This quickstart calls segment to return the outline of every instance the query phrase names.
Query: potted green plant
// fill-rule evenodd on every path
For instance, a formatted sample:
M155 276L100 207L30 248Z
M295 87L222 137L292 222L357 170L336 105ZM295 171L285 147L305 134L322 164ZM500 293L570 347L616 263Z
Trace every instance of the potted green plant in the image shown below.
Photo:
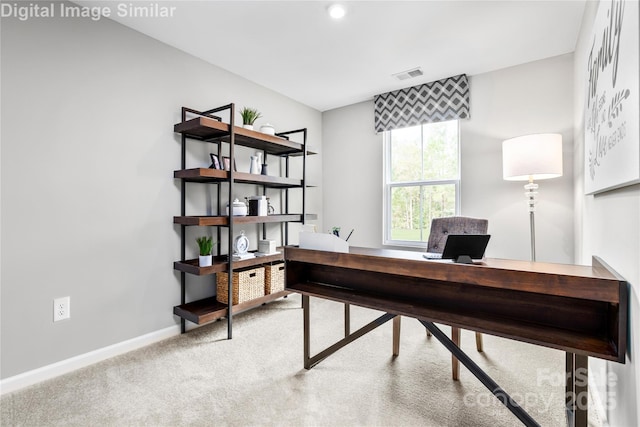
M253 130L253 125L256 120L261 117L261 113L256 109L244 107L240 112L243 122L243 127L247 129Z
M199 267L207 267L212 265L212 250L213 244L212 237L207 236L203 236L196 239L199 247Z

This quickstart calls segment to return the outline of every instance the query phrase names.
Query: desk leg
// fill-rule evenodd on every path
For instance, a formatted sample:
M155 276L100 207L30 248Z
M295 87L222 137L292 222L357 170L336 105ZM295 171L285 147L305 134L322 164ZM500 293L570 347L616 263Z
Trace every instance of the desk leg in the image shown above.
M581 355L575 355L575 385L574 389L576 398L575 421L575 427L587 427L588 419L588 357Z
M588 423L588 357L567 352L566 357L566 405L567 425L570 427L586 427Z
M310 301L309 296L303 294L302 299L303 308L304 358L304 369L310 369L318 363L338 350L385 323L397 316L394 314L386 313L378 318L342 339L315 355L311 357L310 346Z
M345 303L344 306L344 323L345 337L349 336L350 332L350 304Z
M566 373L565 380L566 378L565 393L565 407L566 411L567 427L572 427L575 425L574 412L575 412L574 399L573 376L575 367L574 358L574 353L566 352Z
M452 352L452 378L454 381L458 381L460 372L459 361ZM451 332L452 337L451 338L454 344L459 348L460 346L461 332L460 328L452 327Z
M512 412L526 427L540 426L530 415L491 378L450 339L436 326L431 322L419 320L431 333L438 340L475 376L479 379L486 388L493 393L496 398Z
M309 296L303 294L302 297L303 319L303 334L304 348L303 352L304 356L304 369L310 369L309 361L310 359L310 305Z
M393 319L393 348L392 355L395 357L399 356L400 338L401 320L401 316L399 315Z

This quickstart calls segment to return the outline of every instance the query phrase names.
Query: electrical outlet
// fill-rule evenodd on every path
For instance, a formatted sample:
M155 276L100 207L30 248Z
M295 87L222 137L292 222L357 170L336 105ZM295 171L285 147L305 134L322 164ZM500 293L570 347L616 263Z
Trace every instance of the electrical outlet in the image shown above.
M70 318L70 297L68 296L66 297L54 299L53 308L53 318L54 322Z

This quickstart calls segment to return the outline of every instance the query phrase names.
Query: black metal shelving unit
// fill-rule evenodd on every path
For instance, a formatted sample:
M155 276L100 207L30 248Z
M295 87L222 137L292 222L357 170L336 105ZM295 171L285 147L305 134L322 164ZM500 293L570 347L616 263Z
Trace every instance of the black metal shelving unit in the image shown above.
M271 135L235 126L235 104L230 104L203 111L182 107L181 122L174 125L174 131L181 134L181 170L174 171L174 178L181 180L181 215L174 217L174 224L180 224L181 242L181 260L174 262L174 269L180 271L181 289L181 305L174 307L174 314L181 318L181 331L185 333L187 320L197 324L203 324L222 318L227 318L228 339L232 339L233 315L285 296L287 292L277 292L255 300L233 305L233 270L283 260L283 254L237 261L231 257L235 224L262 224L262 238L267 239L266 223L280 223L284 227L283 244L289 244L289 224L293 222L304 222L317 217L306 213L307 184L306 177L307 155L316 154L306 150L307 132L306 128ZM233 166L228 170L200 168L186 169L186 147L188 139L192 139L217 144L217 152L220 159L223 143L228 143L230 164L235 165L235 145L261 150L266 163L267 155L277 156L285 161L285 177L268 176L236 172ZM249 184L261 186L265 196L268 188L279 189L283 192L285 212L279 215L234 217L221 215L223 185L227 185L229 202L233 200L235 184ZM187 226L217 226L217 242L221 237L221 227L228 227L227 254L221 255L220 244L212 267L198 267L198 260L186 260L186 230ZM228 303L224 305L212 297L190 302L186 301L186 275L213 275L222 272L228 272ZM218 216L186 216L186 186L187 182L211 184L216 186ZM302 190L302 211L298 213L289 213L289 191L294 188ZM290 157L302 157L302 179L289 178ZM302 143L290 141L290 135L302 134ZM218 114L227 111L229 115L229 123L225 123ZM187 120L188 115L195 116Z

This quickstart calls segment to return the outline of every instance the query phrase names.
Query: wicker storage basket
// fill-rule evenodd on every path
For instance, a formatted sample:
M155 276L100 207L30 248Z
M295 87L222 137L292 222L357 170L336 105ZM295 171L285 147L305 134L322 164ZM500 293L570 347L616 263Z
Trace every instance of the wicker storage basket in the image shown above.
M265 295L269 294L279 292L284 290L284 278L285 266L284 262L280 262L265 266L265 280L264 284L265 290Z
M258 267L233 271L233 293L232 304L234 305L255 299L265 295L265 290L264 281L265 271L264 267ZM217 300L222 303L228 304L228 273L222 272L217 274Z

